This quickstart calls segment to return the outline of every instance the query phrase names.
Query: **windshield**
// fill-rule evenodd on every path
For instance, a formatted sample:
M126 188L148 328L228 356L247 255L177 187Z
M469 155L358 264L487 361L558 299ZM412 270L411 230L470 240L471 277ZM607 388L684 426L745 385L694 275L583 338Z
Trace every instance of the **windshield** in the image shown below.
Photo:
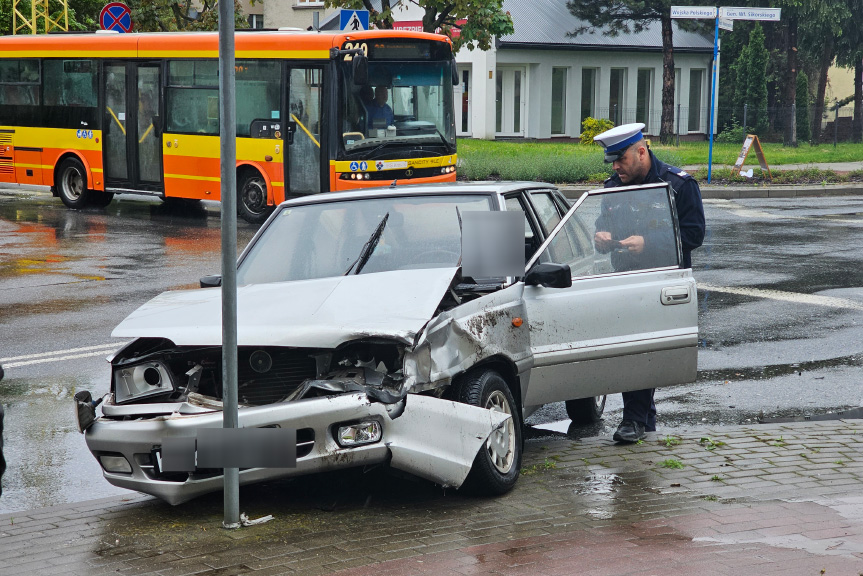
M349 61L344 65L343 86L340 96L342 142L346 153L384 145L384 149L398 144L444 146L448 149L455 146L455 130L453 116L453 92L450 61L416 62L370 61L368 65L368 85L354 85Z
M458 212L492 210L491 197L483 195L462 195L377 198L284 207L269 224L244 258L238 270L238 281L240 285L331 277L358 272L362 274L407 269L457 267L461 254L461 236ZM367 246L362 267L355 265Z

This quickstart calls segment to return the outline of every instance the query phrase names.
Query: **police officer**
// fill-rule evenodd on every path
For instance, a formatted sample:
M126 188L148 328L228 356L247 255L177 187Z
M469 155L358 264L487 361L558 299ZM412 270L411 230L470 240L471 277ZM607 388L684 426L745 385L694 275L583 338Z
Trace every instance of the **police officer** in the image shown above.
M595 136L594 140L605 148L605 163L612 163L615 174L604 183L606 188L650 183L665 182L671 185L678 218L683 254L683 268L691 268L691 252L702 244L705 232L705 221L700 190L696 181L684 171L659 161L649 149L641 131L645 126L642 122L619 126ZM656 431L656 409L654 401L654 388L622 393L624 406L622 420L613 437L614 441L631 443L642 439L647 431ZM594 242L598 250L607 252L614 248L636 255L649 250L649 238L635 233L625 238L613 240L611 232L598 229Z

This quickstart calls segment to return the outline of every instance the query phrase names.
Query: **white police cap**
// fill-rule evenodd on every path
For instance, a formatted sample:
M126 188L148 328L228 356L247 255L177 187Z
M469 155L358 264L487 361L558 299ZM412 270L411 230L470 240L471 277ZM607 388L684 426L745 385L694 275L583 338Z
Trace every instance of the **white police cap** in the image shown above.
M605 163L611 163L618 159L630 145L643 139L642 131L646 125L642 123L632 123L618 126L613 128L598 135L594 136L593 140L601 145L605 148Z

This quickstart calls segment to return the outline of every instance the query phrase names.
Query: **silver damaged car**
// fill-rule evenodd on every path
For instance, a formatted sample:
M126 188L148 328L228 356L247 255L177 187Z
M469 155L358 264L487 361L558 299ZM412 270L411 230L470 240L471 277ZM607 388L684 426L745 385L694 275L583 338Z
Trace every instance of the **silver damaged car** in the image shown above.
M606 394L695 381L697 359L697 297L691 270L683 268L672 189L665 183L586 192L572 205L552 186L536 183L473 183L465 184L387 188L309 196L282 203L241 254L238 264L239 427L296 429L296 466L292 468L249 468L240 470L240 484L352 467L384 464L448 487L469 486L480 493L501 494L513 488L521 471L523 419L545 403L563 401L572 420L585 423L601 418ZM111 382L97 417L88 393L77 394L79 425L108 482L177 504L223 487L222 469L199 468L186 472L165 471L161 457L163 441L222 426L221 301L218 276L206 278L202 289L166 292L143 305L116 328L112 336L132 339L111 358ZM514 211L523 215L523 273L515 276L468 276L463 270L463 217L471 211ZM593 239L599 231L610 231L615 242L635 233L645 238L642 251L633 253L621 245L600 252Z

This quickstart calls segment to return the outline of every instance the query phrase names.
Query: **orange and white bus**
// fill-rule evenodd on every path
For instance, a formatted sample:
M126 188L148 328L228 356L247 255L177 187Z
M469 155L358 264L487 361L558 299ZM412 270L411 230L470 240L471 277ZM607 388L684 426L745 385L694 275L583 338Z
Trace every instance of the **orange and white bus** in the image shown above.
M165 33L143 34L93 33L0 37L0 182L46 185L69 207L106 206L115 193L136 193L168 198L220 200L218 40L217 33ZM276 203L298 195L378 185L455 181L456 159L453 93L454 62L450 40L440 35L400 31L376 31L345 33L250 31L236 33L236 109L238 213L250 222L262 222Z

